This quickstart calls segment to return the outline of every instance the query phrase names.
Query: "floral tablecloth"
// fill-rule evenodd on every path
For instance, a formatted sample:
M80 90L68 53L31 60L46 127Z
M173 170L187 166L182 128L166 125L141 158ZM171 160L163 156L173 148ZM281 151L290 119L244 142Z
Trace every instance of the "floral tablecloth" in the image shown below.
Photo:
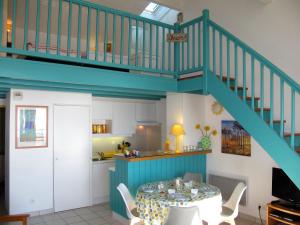
M163 224L166 220L168 216L169 206L185 207L196 206L199 208L201 218L210 224L217 224L219 220L219 216L222 209L222 199L220 190L217 187L203 183L200 184L194 181L191 187L186 187L183 185L179 186L179 187L175 185L175 180L171 181L167 181L150 183L140 186L137 192L136 199L137 208L140 218L144 219L145 224L150 225L159 225ZM175 189L177 193L173 194L168 194L168 189ZM191 194L191 189L198 189L198 194ZM158 185L162 185L164 188L158 189Z

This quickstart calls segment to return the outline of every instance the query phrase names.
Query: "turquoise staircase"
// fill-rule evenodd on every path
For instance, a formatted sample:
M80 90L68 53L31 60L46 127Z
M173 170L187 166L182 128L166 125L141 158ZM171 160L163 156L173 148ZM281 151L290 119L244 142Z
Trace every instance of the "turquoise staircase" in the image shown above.
M295 107L296 97L299 97L300 91L300 86L281 70L254 50L230 33L209 19L209 14L207 10L203 11L203 39L204 45L203 49L206 59L203 63L203 77L205 81L205 90L221 103L226 109L251 135L267 152L273 159L295 183L300 189L300 133L296 133Z
M39 0L35 1L35 13L29 12L29 0L12 0L9 9L4 9L4 1L0 0L0 69L0 96L3 96L12 88L82 92L102 96L155 99L159 99L165 96L167 92L186 92L204 94L212 94L240 124L247 130L294 182L300 189L300 132L300 127L296 122L296 107L299 103L300 86L285 73L246 44L211 20L207 9L203 11L203 15L186 23L171 25L148 19L118 10L81 0L47 0L47 17L44 29L46 40L41 39L41 8L46 6ZM10 46L6 44L5 10L10 10L12 24ZM187 34L187 42L167 42L168 34L182 33ZM28 34L29 21L35 21L35 39ZM181 79L193 73L199 73L203 75L187 80ZM24 21L24 28L18 31L16 20ZM54 29L52 18L57 15L57 29ZM78 12L78 20L72 20L72 14ZM76 42L72 35L76 26ZM57 37L55 43L50 39L53 35ZM107 49L111 39L111 50ZM25 13L16 13L23 9ZM91 38L93 30L95 38ZM16 60L12 55L19 56ZM67 21L61 20L68 17ZM55 2L58 7L54 7ZM86 26L86 31L82 32Z

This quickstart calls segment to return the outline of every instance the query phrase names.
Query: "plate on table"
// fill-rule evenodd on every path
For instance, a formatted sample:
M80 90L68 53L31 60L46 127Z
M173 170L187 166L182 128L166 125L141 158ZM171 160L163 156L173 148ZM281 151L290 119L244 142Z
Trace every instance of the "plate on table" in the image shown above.
M178 201L184 201L189 200L189 198L183 194L181 193L173 193L175 194L170 194L171 197Z
M143 188L142 191L146 193L153 193L154 191L154 189L150 188Z

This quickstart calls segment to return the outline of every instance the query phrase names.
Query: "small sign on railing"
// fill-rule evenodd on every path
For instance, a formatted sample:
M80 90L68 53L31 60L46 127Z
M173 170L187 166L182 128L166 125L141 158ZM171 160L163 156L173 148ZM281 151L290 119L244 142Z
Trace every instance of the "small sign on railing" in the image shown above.
M170 33L168 34L167 35L167 42L187 42L188 38L188 35L185 33Z

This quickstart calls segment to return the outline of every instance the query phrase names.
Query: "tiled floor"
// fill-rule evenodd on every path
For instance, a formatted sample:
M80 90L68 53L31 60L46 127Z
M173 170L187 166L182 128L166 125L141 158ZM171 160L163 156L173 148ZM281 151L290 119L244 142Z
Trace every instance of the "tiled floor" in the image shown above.
M94 206L61 212L41 216L31 217L29 219L29 225L120 225L122 224L112 218L112 213L110 209L108 204L103 204ZM259 225L252 221L246 220L242 218L238 218L236 221L236 225ZM2 225L20 225L20 223L0 223Z

